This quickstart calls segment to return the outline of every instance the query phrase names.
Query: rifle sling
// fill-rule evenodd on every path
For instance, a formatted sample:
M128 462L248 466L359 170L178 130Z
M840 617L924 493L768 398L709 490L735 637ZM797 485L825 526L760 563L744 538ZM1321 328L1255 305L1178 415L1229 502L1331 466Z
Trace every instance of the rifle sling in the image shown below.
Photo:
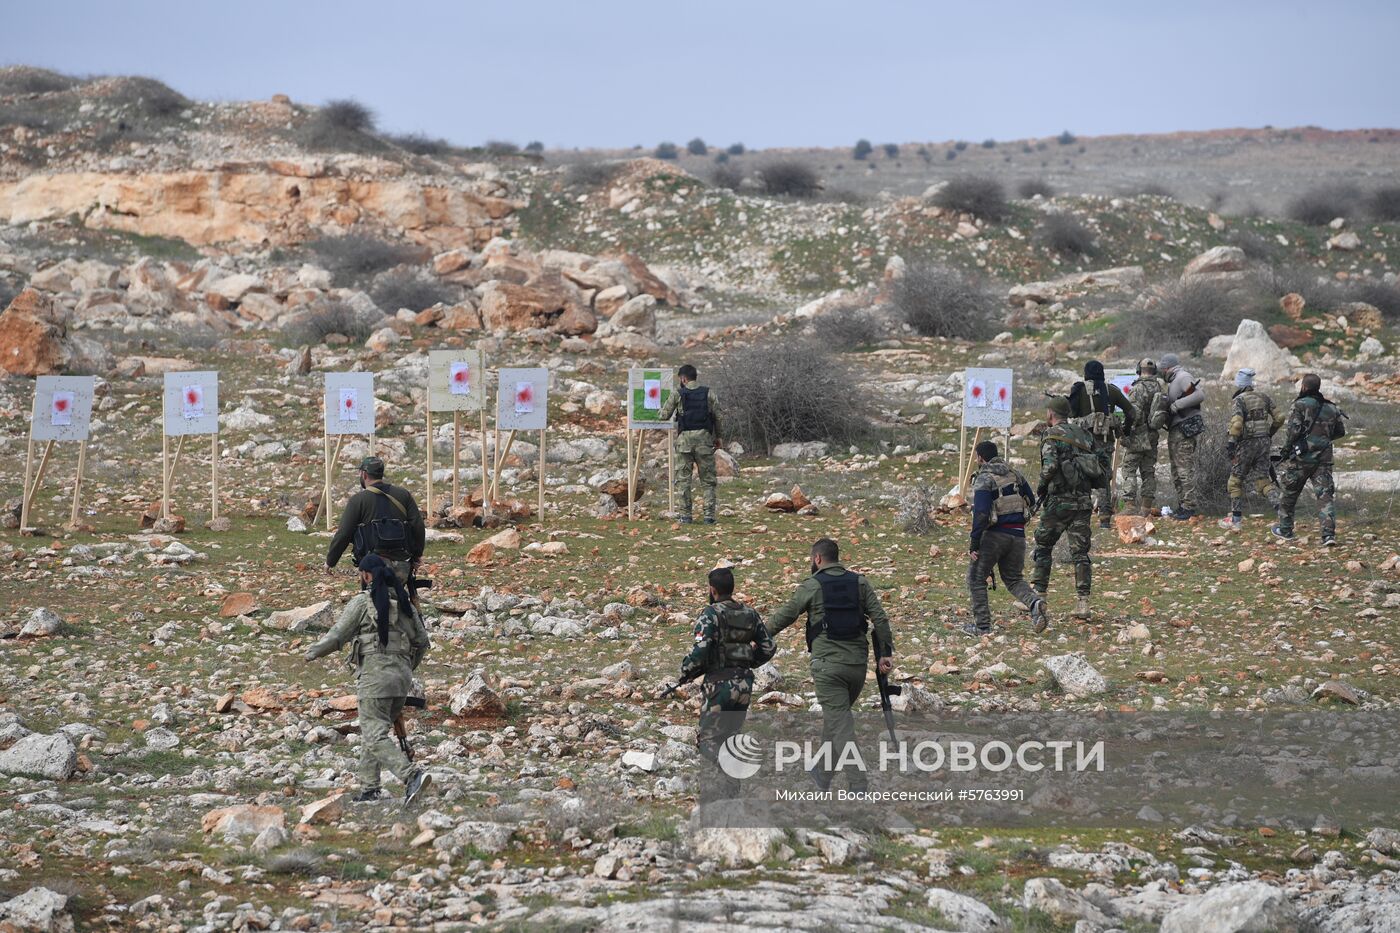
M388 499L398 510L402 514L405 519L408 515L406 507L394 497L375 486L366 486L367 490Z

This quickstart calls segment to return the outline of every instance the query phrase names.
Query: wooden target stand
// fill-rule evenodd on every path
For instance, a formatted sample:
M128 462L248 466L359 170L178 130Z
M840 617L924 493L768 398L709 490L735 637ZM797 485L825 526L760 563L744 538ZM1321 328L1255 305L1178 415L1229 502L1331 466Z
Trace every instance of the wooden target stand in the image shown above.
M179 463L186 437L195 435L177 435L172 456L170 440L172 435L166 432L166 403L163 399L162 424L162 487L161 510L162 517L168 521L171 517L171 503L174 473ZM219 465L220 453L219 434L216 430L210 437L210 453L211 467L210 490L211 501L210 516L211 521L219 517Z
M1004 439L1003 456L1009 458L1011 451L1011 428L1013 420L1013 401L1014 371L1006 369L968 368L964 374L962 411L960 416L958 466L956 490L960 496L971 505L968 487L976 468L975 448L983 439L984 430L989 440L1001 433ZM1005 408L993 407L986 397L992 395L992 390L1002 393ZM974 387L982 396L983 404L974 406L972 400ZM969 413L975 416L970 420Z
M45 440L42 453L39 458L36 475L34 465L36 444L31 431L31 435L28 442L22 499L20 523L20 529L29 528L34 498L44 478L56 440ZM88 442L87 437L79 441L79 449L69 522L69 526L77 526L80 515L80 499Z
M496 455L489 483L484 487L490 493L482 498L486 501L494 501L498 492L499 478L518 431L510 429L503 449L501 445L499 426L494 433ZM544 510L547 429L539 429L539 439L537 473L538 479L537 502L537 514L542 522Z
M483 516L491 515L491 478L493 474L488 470L487 431L486 411L484 405L479 411L480 451L483 497ZM426 484L428 508L430 513L435 509L433 474L435 470L433 412L430 404L426 411ZM452 411L454 441L452 457L452 501L454 506L461 501L459 488L460 460L462 441L462 411Z
M674 433L669 422L658 425L668 430L646 429L634 429L630 427L630 417L625 414L624 431L626 438L626 460L628 519L635 519L636 513L637 487L646 446L646 438L649 433L660 433L667 452L668 486L668 512L673 515L675 511L675 458Z
M496 371L495 459L486 499L494 500L498 492L500 478L517 434L537 430L539 434L537 469L537 519L543 525L544 519L547 454L549 383L549 371L542 367L504 367ZM509 431L503 446L501 443L501 428L503 423ZM531 406L528 410L519 407L523 397L528 397Z

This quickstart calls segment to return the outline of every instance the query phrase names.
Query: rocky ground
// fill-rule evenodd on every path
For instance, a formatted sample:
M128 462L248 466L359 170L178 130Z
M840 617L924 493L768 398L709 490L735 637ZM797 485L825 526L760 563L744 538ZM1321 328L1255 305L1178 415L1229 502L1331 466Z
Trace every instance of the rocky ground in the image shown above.
M1300 367L1314 368L1353 417L1337 452L1341 548L1323 552L1302 514L1296 543L1272 542L1258 501L1242 533L1142 518L1094 535L1096 618L1082 625L1064 616L1069 566L1056 567L1053 626L1037 638L998 590L996 635L978 643L963 638L966 512L951 491L965 365L1015 365L1019 398L1010 456L1034 473L1036 397L1067 384L1090 355L1123 365L1104 333L1168 279L1235 276L1256 263L1228 239L1240 225L1331 280L1393 277L1399 229L1384 223L1315 228L1269 218L1225 219L1161 196L1014 201L1010 219L991 224L906 196L867 206L800 203L716 190L671 165L643 159L589 180L531 162L307 152L296 140L297 105L185 105L114 154L93 151L109 106L89 88L0 96L40 125L0 129L0 280L16 297L0 321L0 477L18 492L34 373L96 372L99 388L79 525L66 528L73 458L55 459L26 531L9 503L0 543L0 929L657 928L1036 930L1400 930L1400 824L1346 825L1309 812L1258 826L1226 812L1200 824L1011 830L958 825L778 832L700 829L693 819L695 688L655 700L685 651L711 566L732 563L745 598L767 612L805 575L809 542L831 534L881 592L899 643L896 677L915 696L955 711L1394 709L1400 662L1400 558L1395 550L1396 328L1377 309L1286 302L1188 362L1220 399L1225 371L1255 364L1281 401ZM435 431L436 511L425 572L436 581L425 607L435 646L420 672L429 708L411 721L412 744L437 784L420 808L348 803L358 739L352 687L336 663L305 664L299 656L355 590L349 576L320 576L327 533L309 530L321 476L319 392L324 371L376 372L376 451L422 500L427 349L480 344L492 366L542 364L552 369L545 515L533 514L539 447L513 443L494 518L481 522L477 435L463 440L460 501L451 500L452 427ZM626 519L621 401L627 365L718 364L732 349L800 336L854 310L876 316L879 336L841 353L873 400L874 438L855 449L800 443L724 457L719 526L679 526L666 517L664 448L652 438L638 520ZM930 259L989 273L1006 289L1006 330L987 343L921 338L901 325L887 298L906 265ZM208 524L208 453L187 454L176 477L175 522L158 527L161 376L178 368L221 371L220 510L226 521ZM313 239L346 231L393 235L418 251L366 275L343 272ZM1097 261L1065 262L1028 236L1047 205L1079 212L1106 247ZM799 637L789 631L762 677L760 708L804 708L814 702ZM421 307L384 307L385 284L405 275L435 290ZM925 534L904 530L922 494ZM335 504L353 488L348 471L336 479ZM371 449L362 441L341 452L348 464Z

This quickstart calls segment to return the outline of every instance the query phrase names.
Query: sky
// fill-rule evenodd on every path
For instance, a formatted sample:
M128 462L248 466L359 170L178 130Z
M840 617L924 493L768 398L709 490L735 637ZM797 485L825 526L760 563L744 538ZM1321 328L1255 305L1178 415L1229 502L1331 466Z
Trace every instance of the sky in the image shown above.
M384 131L424 133L466 146L494 140L543 141L549 148L645 146L700 137L715 146L741 141L752 148L849 145L861 137L876 142L1013 139L1059 134L1098 135L1239 127L1316 125L1336 129L1400 126L1400 4L1390 0L1214 0L1110 0L907 2L892 0L708 0L704 2L507 0L490 3L257 0L0 0L0 63L38 65L75 74L144 74L203 101L261 99L281 92L304 104L351 97L373 108Z

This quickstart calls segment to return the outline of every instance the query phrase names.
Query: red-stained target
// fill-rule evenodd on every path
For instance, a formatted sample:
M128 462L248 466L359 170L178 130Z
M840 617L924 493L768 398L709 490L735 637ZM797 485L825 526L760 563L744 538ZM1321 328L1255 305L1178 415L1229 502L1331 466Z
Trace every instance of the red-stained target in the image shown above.
M1008 393L1005 386L1003 386L998 388L998 398L1004 402L1007 398Z
M55 398L53 403L55 411L60 412L64 412L68 410L69 406L69 400L65 398Z
M647 391L647 398L654 400L659 400L660 390L658 386L650 386Z
M527 405L534 403L534 395L533 386L529 384L522 384L517 388L516 397L516 403Z
M975 385L971 388L971 393L974 398L980 397L982 394L982 390L981 386Z

